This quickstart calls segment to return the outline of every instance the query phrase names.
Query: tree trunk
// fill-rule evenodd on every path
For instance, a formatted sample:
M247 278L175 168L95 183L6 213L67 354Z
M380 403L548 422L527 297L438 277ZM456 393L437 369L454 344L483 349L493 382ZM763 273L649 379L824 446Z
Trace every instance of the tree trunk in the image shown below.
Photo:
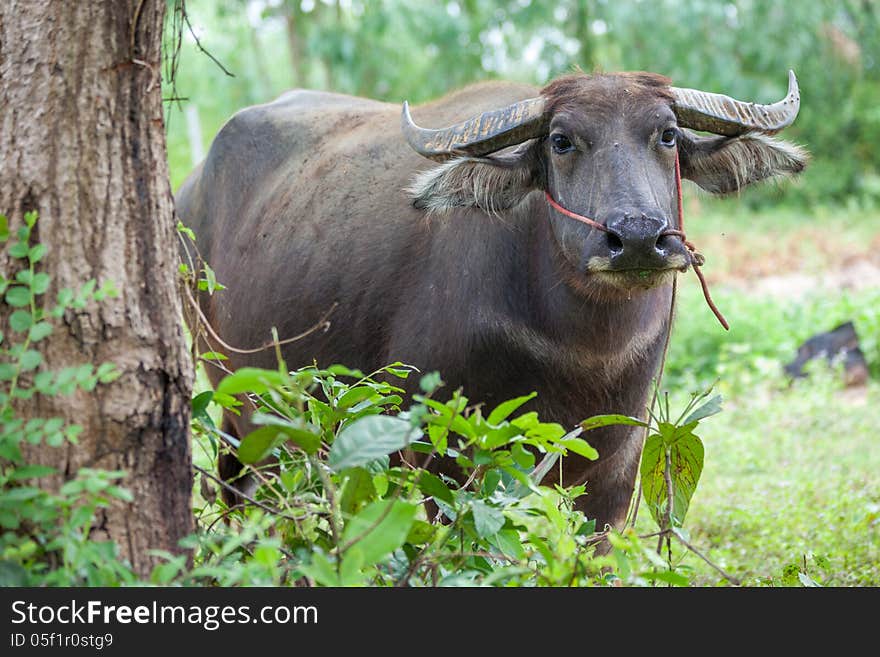
M579 66L588 73L593 71L595 64L595 50L590 26L591 14L588 0L578 0L576 5L575 28L575 36L580 43Z
M135 495L133 504L119 503L107 510L91 537L114 540L139 574L148 574L155 560L146 553L152 548L180 552L178 540L193 530L189 428L192 364L185 345L176 280L178 253L166 153L161 93L161 43L166 0L3 0L0 4L0 209L15 226L30 209L39 212L37 239L49 249L41 265L52 278L49 300L63 287L78 289L86 280L111 281L121 294L81 310L68 311L41 348L47 370L85 363L113 362L121 373L117 381L66 397L37 396L19 406L22 415L59 416L84 427L78 444L56 449L39 446L25 454L30 462L54 466L60 474L46 485L56 487L83 466L127 471L123 484Z
M284 6L286 31L289 55L291 65L292 87L298 87L307 86L307 82L305 78L304 55L305 57L300 31L300 22L302 15L299 9L299 3L286 2Z

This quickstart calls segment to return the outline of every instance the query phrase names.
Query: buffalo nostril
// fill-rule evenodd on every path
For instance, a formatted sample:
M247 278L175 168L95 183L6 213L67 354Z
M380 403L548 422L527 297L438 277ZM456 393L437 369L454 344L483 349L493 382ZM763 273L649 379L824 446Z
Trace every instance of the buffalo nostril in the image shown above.
M673 235L661 234L656 241L655 248L659 251L663 252L668 251L671 246L673 246L672 240L676 239Z
M623 250L624 246L622 241L619 236L612 232L608 231L606 234L606 242L608 247L612 254L618 254Z

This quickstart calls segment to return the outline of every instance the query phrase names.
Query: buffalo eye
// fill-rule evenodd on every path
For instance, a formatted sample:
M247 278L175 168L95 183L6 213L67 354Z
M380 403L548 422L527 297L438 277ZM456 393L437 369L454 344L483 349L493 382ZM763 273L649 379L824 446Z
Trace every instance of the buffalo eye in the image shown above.
M575 148L570 139L563 134L559 133L554 133L550 138L550 139L554 153L561 154L566 153L571 151Z
M661 134L661 143L663 146L670 147L674 146L676 144L677 130L670 128L664 130Z

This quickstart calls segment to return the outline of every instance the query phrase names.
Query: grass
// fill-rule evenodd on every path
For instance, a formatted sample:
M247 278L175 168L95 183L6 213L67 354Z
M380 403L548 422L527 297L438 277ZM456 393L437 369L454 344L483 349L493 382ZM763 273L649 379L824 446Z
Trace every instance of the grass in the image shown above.
M705 446L705 466L685 523L691 542L721 568L748 586L801 584L797 572L803 572L820 584L836 586L880 586L880 450L876 438L880 417L880 386L875 382L857 392L843 390L834 371L817 369L810 378L785 388L780 377L737 392L719 383L726 400L724 412L701 423L699 434ZM693 555L685 555L678 549L676 559L692 572L692 582L703 587L725 583L718 572ZM640 534L653 531L651 520L641 512L638 527Z
M847 396L831 376L815 376L785 391L757 386L751 393L736 396L722 415L707 422L702 435L706 451L704 473L694 498L688 523L693 543L707 548L709 556L746 585L800 583L791 577L799 568L820 584L843 586L880 586L880 449L875 438L880 420L880 386L874 382L858 396ZM719 575L697 560L695 582L709 586L719 581Z
M867 279L843 289L819 284L837 273L843 261L832 256L839 250L847 250L848 258L876 263L876 216L842 212L831 225L829 213L800 218L785 212L751 217L761 226L771 220L772 248L789 255L772 270L775 277L790 275L794 268L815 278L816 285L767 293L760 287L761 270L730 257L721 241L705 249L710 263L719 263L712 294L732 325L728 334L718 326L703 300L695 280L681 279L678 313L663 386L680 405L691 391L704 389L715 381L725 399L724 412L701 423L699 432L705 447L705 467L685 523L692 543L719 566L748 586L821 584L828 586L880 586L880 382L880 283ZM794 357L796 346L811 335L853 319L872 373L872 380L863 388L845 389L838 371L816 364L809 377L791 384L782 377L781 365ZM730 232L743 230L744 215L707 214L689 236L701 246L712 244L723 221ZM676 550L674 559L691 572L695 585L714 586L726 581L699 557ZM740 250L759 260L766 258L763 229L740 232ZM641 512L637 528L642 533L653 531L649 516ZM825 243L803 239L810 230L829 238Z

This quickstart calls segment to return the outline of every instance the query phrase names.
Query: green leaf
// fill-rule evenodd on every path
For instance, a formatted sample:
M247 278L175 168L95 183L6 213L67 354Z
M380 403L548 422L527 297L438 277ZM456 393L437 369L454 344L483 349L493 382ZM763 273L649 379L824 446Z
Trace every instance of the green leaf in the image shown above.
M491 497L500 482L502 475L501 471L497 469L490 469L485 473L481 489L481 496L485 498Z
M23 307L30 304L31 297L31 293L28 287L21 285L13 285L6 292L5 299L7 304L13 307Z
M515 463L522 468L527 469L532 468L535 463L535 458L534 454L526 449L522 444L517 442L511 446L511 455Z
M595 533L597 523L595 519L591 519L582 523L578 529L575 535L584 536L589 536Z
M365 574L362 572L364 568L364 556L361 550L356 547L346 552L341 561L339 569L339 587L346 587L361 586L365 584Z
M117 369L114 363L105 362L100 365L95 372L95 375L101 383L109 383L119 378L122 373Z
M406 539L415 518L417 506L398 500L372 502L346 524L342 537L343 545L356 541L349 549L356 549L362 554L364 567L373 565L402 545Z
M436 450L441 456L445 456L448 444L448 430L444 426L433 424L429 424L427 428L430 442Z
M687 587L690 583L687 577L679 573L667 570L665 571L653 571L640 573L644 579L651 581L659 581L671 584L675 586Z
M41 321L34 324L30 327L28 335L29 339L33 342L40 341L52 333L53 327L49 322Z
M387 366L389 367L384 368L384 371L397 377L403 379L407 379L409 375L412 370L408 369L404 369L399 367ZM397 363L398 365L402 365L402 363Z
M13 470L9 478L11 480L16 480L18 481L33 478L39 478L53 474L58 471L52 467L37 465L24 465Z
M328 457L328 465L336 472L349 468L364 465L375 459L395 452L407 446L411 440L418 436L419 432L411 426L409 422L398 417L379 415L369 415L357 419L344 427L333 442Z
M418 476L417 484L420 491L424 494L440 500L450 505L454 503L453 493L439 477L425 470L421 470Z
M54 432L59 430L63 427L64 421L62 418L57 417L53 417L46 420L43 429L46 432Z
M28 245L26 241L18 241L9 248L9 254L14 258L25 258L28 254L29 249Z
M719 393L711 398L695 410L684 420L683 424L688 424L692 422L697 422L710 416L719 413L722 409L722 397Z
M340 364L336 364L329 366L326 370L326 372L338 376L346 376L361 379L366 375L360 370L352 369Z
M0 242L5 242L8 240L9 236L8 218L4 215L0 213Z
M24 213L24 222L28 228L33 228L37 221L38 215L37 211L31 210Z
M478 444L484 449L491 450L505 444L509 443L511 439L522 434L522 431L514 425L507 423L503 423L500 427L488 430L485 435L478 438ZM492 425L487 425L487 428Z
M211 296L215 290L221 289L225 289L225 287L217 281L215 272L206 262L203 265L204 278L199 281L198 286L199 290L208 291Z
M228 360L227 356L219 352L211 351L202 353L198 357L205 360L212 360L223 361Z
M431 399L416 396L416 400L437 411L439 415L427 415L426 422L447 428L456 433L468 439L475 439L477 434L474 428L459 412L466 406L465 398L458 398L458 401L450 400L450 404L458 404L458 411L454 410L450 405L441 403Z
M656 433L649 436L645 443L640 470L643 494L655 522L662 528L664 521L664 511L667 505L668 493L665 475L666 457L666 450L670 450L673 496L673 525L679 526L683 524L691 498L699 480L703 467L704 450L701 440L693 434L688 434L665 448L662 436Z
M215 391L213 397L213 401L225 409L234 411L238 413L235 409L243 404L240 400L233 396Z
M339 576L336 572L334 564L330 562L326 556L320 552L314 551L311 555L311 563L300 565L300 570L307 576L313 579L319 586L340 586Z
M69 305L74 299L74 295L73 291L69 288L62 288L57 295L57 302L59 306L65 307Z
M564 438L557 441L557 444L564 447L570 451L591 460L596 460L599 456L598 451L581 438L574 437L572 438Z
M515 398L501 403L488 415L487 422L491 425L496 425L505 420L515 411L524 404L537 396L537 392L533 392L528 395Z
M197 419L209 426L214 426L213 421L207 411L207 407L213 398L214 392L210 390L198 394L191 400L192 416L193 419Z
M372 499L376 494L372 476L366 469L357 467L348 470L340 499L340 508L343 514L348 516L357 513L364 504Z
M255 413L250 420L255 424L260 425L273 426L284 433L287 438L308 454L315 454L320 446L321 439L318 429L308 424L304 424L300 421L295 422L279 416L266 413Z
M48 290L50 283L50 275L40 272L35 274L31 287L34 294L43 294Z
M64 430L64 434L68 441L74 444L78 444L78 435L83 431L83 427L80 425L75 424L67 426Z
M0 560L0 587L22 587L27 585L28 581L28 573L22 566L15 562L10 560ZM4 220L6 219L0 215Z
M505 523L505 517L501 509L489 505L481 500L475 500L472 505L472 511L476 532L482 538L487 538L496 534Z
M510 529L502 529L490 538L490 542L505 555L517 559L525 559L527 555L522 543L520 535L516 530Z
M4 490L2 499L5 504L12 502L17 503L28 501L44 494L45 493L38 488L34 487L18 487Z
M23 332L28 330L32 324L32 316L29 311L20 310L16 310L9 316L9 324L11 329L18 332Z
M11 363L0 363L0 381L5 381L13 379L18 371L17 367Z
M190 228L186 226L179 220L178 220L176 228L178 232L186 236L195 243L196 240L194 232Z
M587 419L580 423L584 430L590 430L601 427L613 425L626 425L648 427L648 424L636 418L618 414L608 414L606 415L598 415Z
M34 369L42 363L42 355L39 351L33 350L27 350L20 356L20 367L25 371Z
M274 426L264 426L253 431L242 438L237 451L237 458L244 464L251 464L259 462L264 458L281 442L286 438L285 434L281 431L280 427Z
M436 371L433 371L426 374L420 378L419 385L420 389L426 394L431 394L445 383L441 379L440 373Z
M434 535L436 534L437 528L424 520L416 519L406 537L405 542L414 545L421 545L426 543L433 539Z
M345 392L337 402L337 408L340 410L345 410L375 395L376 393L373 389L366 386L360 386L351 388Z
M80 308L84 307L87 301L91 296L96 286L96 280L93 278L85 282L80 288L73 301L73 307Z
M281 387L287 383L287 377L278 371L248 367L244 367L222 379L216 389L217 393L233 395L243 393L262 394L271 387Z
M45 254L47 249L44 244L37 244L28 250L28 257L31 263L35 263L39 261L43 258Z
M59 447L63 444L64 440L64 435L60 432L55 432L47 435L46 440L46 444L52 447Z
M128 489L115 485L107 486L106 493L109 495L125 502L134 502L134 495Z

